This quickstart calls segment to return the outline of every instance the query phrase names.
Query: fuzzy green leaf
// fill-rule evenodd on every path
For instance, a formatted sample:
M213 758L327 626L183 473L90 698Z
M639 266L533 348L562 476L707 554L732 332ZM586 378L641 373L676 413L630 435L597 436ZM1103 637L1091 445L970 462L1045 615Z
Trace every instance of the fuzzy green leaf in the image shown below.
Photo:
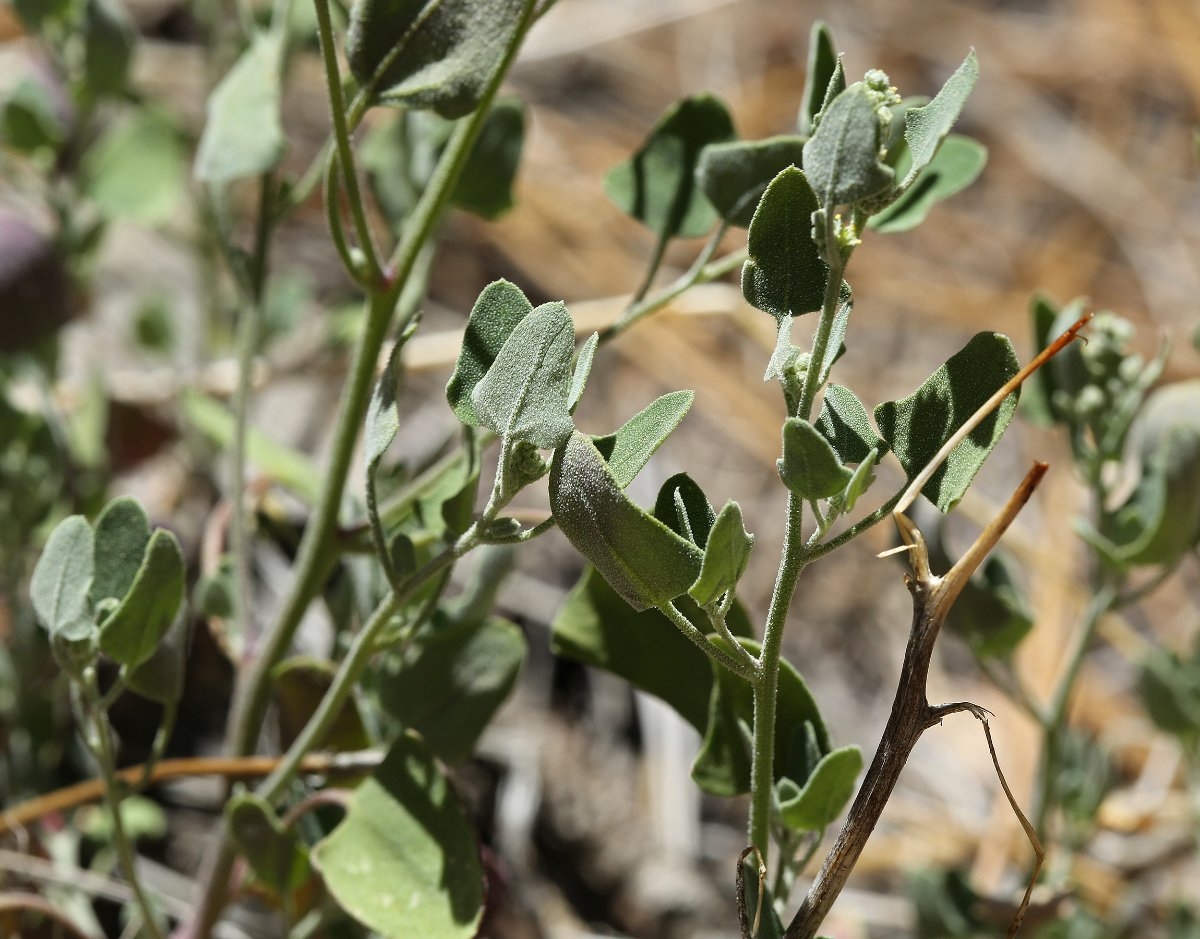
M812 133L814 121L824 106L832 99L828 95L840 63L834 38L831 31L824 22L816 21L811 28L807 62L805 86L798 121L799 133L806 138ZM839 87L833 94L841 93Z
M923 107L909 110L906 115L905 137L912 163L899 188L907 190L914 182L918 176L932 161L939 147L960 114L978 78L978 61L973 49L964 61L929 104Z
M881 138L881 125L875 102L864 84L858 81L835 98L823 115L815 132L804 146L804 170L811 186L822 206L831 211L839 205L852 204L876 195L890 188L894 182L894 171L880 160Z
M186 188L186 162L178 127L167 116L153 109L140 109L134 116L110 128L85 155L81 169L87 192L103 216L110 219L124 218L147 224L160 224L173 218Z
M94 576L90 591L91 602L96 608L105 600L121 601L129 591L141 566L151 535L148 517L138 501L127 496L115 499L108 503L97 519L94 528Z
M845 490L836 498L838 502L837 509L842 514L852 511L858 499L868 490L875 480L874 470L879 457L883 450L877 447L871 451L856 468Z
M910 480L918 474L961 425L1019 369L1012 343L999 333L983 332L973 337L966 346L937 369L914 393L900 400L880 404L874 411L875 422L884 440L891 446ZM1015 412L1018 392L1013 392L966 438L951 453L921 492L946 513L959 501L989 453L995 447Z
M741 281L743 293L749 303L781 320L788 315L799 315L822 308L828 269L821 259L812 234L812 213L818 209L818 202L802 170L792 167L778 174L764 192L749 228L748 239L749 258L743 268Z
M594 568L588 567L567 597L552 623L551 650L556 654L611 672L638 688L664 701L700 733L705 732L713 677L708 657L696 647L659 610L633 611ZM707 633L712 627L706 614L686 596L677 600L678 609L702 632ZM735 635L750 636L753 630L743 608L735 601L726 620Z
M709 145L702 151L697 170L697 178L704 193L723 219L731 225L745 228L749 226L762 196L770 182L788 166L801 166L803 157L803 138L795 136L780 136L758 141L734 141Z
M195 175L199 180L215 185L222 185L238 178L262 174L278 165L286 150L286 140L281 123L281 103L284 36L282 30L257 34L248 48L213 91L208 101L206 121L197 149Z
M99 643L101 650L122 665L136 666L150 657L177 617L184 597L186 567L178 541L172 533L158 528L150 538L140 567L128 592L119 606L100 626Z
M191 626L186 605L181 605L178 614L165 635L148 658L128 674L127 685L130 690L149 700L162 704L179 701L182 696L186 674L186 664L191 642Z
M821 435L831 445L840 464L857 464L865 460L868 454L882 443L873 429L864 406L850 389L837 384L829 384L825 390L822 408L815 426Z
M364 458L369 476L374 475L379 461L390 447L399 430L400 422L397 403L399 388L400 352L405 342L401 341L394 345L368 405L364 438Z
M590 373L599 339L598 333L593 332L578 351L568 396L568 409L573 413L583 395Z
M685 593L698 576L703 555L699 548L632 503L610 473L604 459L589 438L577 432L555 454L550 476L550 501L554 516L565 536L605 577L611 585L637 611L661 605Z
M914 181L895 202L869 219L869 227L881 233L893 233L907 231L921 223L936 204L963 190L978 178L987 161L987 148L973 139L960 135L949 135L930 162Z
M574 353L574 327L566 307L561 301L540 305L519 322L501 348L487 373L472 392L472 403L481 423L501 436L507 444L523 440L540 448L557 448L567 440L574 428L568 405Z
M856 780L863 764L861 751L856 745L831 751L822 757L803 786L787 792L787 798L781 798L780 817L784 825L794 831L824 831L839 815L854 792Z
M653 454L676 428L692 405L695 396L693 391L677 391L661 396L627 422L613 434L593 438L593 443L607 462L609 472L622 490L630 484Z
M610 199L622 210L648 227L661 239L676 237L698 237L708 232L718 217L697 184L696 169L706 146L734 139L736 135L731 118L724 104L711 95L702 94L683 99L663 115L639 149L625 162L612 169L604 178L604 188Z
M346 43L346 54L353 75L362 87L369 90L373 103L432 110L451 120L467 115L478 107L489 81L504 56L522 19L524 0L360 0L353 7Z
M225 809L232 839L258 879L270 889L280 894L297 889L310 877L307 848L299 840L294 830L285 827L267 801L252 793L243 791L234 794Z
M852 476L852 471L843 465L830 442L810 422L797 418L788 418L783 427L783 458L777 462L780 476L786 487L806 501L832 497L845 489Z
M1138 690L1144 706L1151 719L1159 728L1186 740L1194 740L1200 736L1200 657L1195 655L1188 661L1168 649L1154 648L1139 665Z
M710 663L715 679L709 704L708 719L700 751L692 768L692 779L705 791L715 795L732 796L750 791L750 730L753 718L753 690L747 682L715 663ZM820 755L830 750L828 734L816 704L803 679L785 658L780 664L776 719L774 774L776 780L786 777L801 783L807 779L810 768L802 734L795 732L807 722L812 726ZM760 651L759 643L752 639L741 638L740 643L757 657ZM716 643L728 649L728 645L723 639L713 638Z
M30 585L30 598L39 620L52 636L71 642L87 639L94 631L89 602L89 592L94 572L93 533L85 518L77 515L66 518L55 527L35 567Z
M534 309L519 288L505 280L497 280L486 287L480 294L471 311L454 372L446 388L447 400L459 420L471 426L479 426L480 420L471 401L472 392L489 370L500 350L519 322Z
M513 188L523 147L525 128L525 106L519 99L507 98L497 101L490 110L471 151L454 190L453 201L458 207L489 220L495 220L511 209L514 203Z
M746 568L754 543L754 537L745 530L740 505L730 500L717 515L704 546L705 550L700 573L696 581L689 590L689 595L702 606L714 602L727 592L735 588Z
M701 548L705 546L716 518L715 511L701 488L685 471L667 479L660 488L654 507L654 517L680 536Z
M337 903L360 922L390 939L411 939L418 936L442 939L471 939L477 932L483 905L483 876L476 836L434 756L416 738L404 734L392 746L382 765L356 790L344 821L328 836L315 845L310 857Z
M832 324L824 355L818 371L818 386L824 386L830 375L833 367L846 351L844 340L850 316L853 310L853 295L849 283L843 280L839 292L839 300Z
M84 14L83 47L84 93L94 98L119 96L125 89L126 80L137 39L136 27L123 6L114 0L88 0Z

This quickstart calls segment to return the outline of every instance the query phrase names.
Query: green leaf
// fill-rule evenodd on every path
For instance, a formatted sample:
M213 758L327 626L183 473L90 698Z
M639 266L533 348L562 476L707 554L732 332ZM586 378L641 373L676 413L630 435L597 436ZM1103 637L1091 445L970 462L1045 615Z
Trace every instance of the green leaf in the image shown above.
M762 196L770 182L788 166L801 166L803 157L803 138L795 136L780 136L759 141L735 141L711 144L702 151L697 170L697 178L703 192L722 218L731 225L745 228L749 226Z
M868 226L881 233L907 232L922 222L936 203L944 200L964 189L978 178L987 161L987 149L972 138L959 135L950 135L913 183L895 202L869 219Z
M27 79L20 81L4 101L0 119L0 127L5 145L20 152L30 154L43 150L56 151L63 141L68 130L51 97L51 93L41 82Z
M686 592L699 574L703 552L630 501L609 471L601 454L587 437L576 431L555 453L550 476L550 500L553 514L565 536L605 577L620 595L637 611L664 604Z
M84 43L83 54L84 93L95 99L120 95L124 91L137 37L137 28L122 5L114 0L88 0L85 8L83 33Z
M310 876L307 849L299 840L295 832L284 827L268 802L253 793L242 791L234 794L225 808L232 839L258 879L270 889L278 894L288 893L301 887Z
M452 199L458 207L489 220L495 220L511 209L514 203L513 188L523 147L525 127L525 106L519 99L500 99L492 106L469 155L455 188Z
M832 32L824 22L816 21L811 27L804 92L798 122L799 133L805 137L811 135L815 120L825 105L831 100L829 92L840 64L840 60ZM834 92L834 96L844 88L844 84Z
M480 625L439 625L437 620L399 653L389 656L380 667L376 683L380 706L404 728L418 732L432 753L449 764L462 763L472 755L478 738L513 689L528 647L520 627L499 618L488 618Z
M373 476L380 460L390 447L399 430L400 421L397 403L399 388L400 352L405 344L403 339L394 345L387 363L380 376L368 406L364 439L364 458L369 476Z
M978 77L978 61L973 49L964 61L929 104L923 107L911 109L907 112L905 136L912 163L899 188L906 190L912 185L918 176L932 161L939 147L962 111Z
M186 675L186 663L191 641L191 630L186 605L181 605L178 614L165 635L150 656L128 674L126 681L129 689L147 699L163 705L179 701L182 696Z
M498 280L488 285L480 294L469 316L455 370L446 388L447 400L458 419L469 426L479 426L480 420L471 401L473 391L489 370L499 352L519 322L534 309L519 288L505 280Z
M483 911L483 876L476 836L432 754L414 737L406 735L398 739L372 777L357 788L344 821L330 834L314 846L310 857L336 902L358 921L389 938L435 937L439 939L473 939Z
M247 49L210 95L205 125L197 148L195 175L199 180L215 185L223 185L237 178L260 175L277 166L283 157L287 143L281 123L282 71L285 35L281 29L257 34Z
M112 500L99 515L94 526L94 575L90 591L91 602L97 609L104 600L121 601L131 588L142 563L151 535L149 521L145 511L135 499L125 496Z
M676 534L701 548L705 546L716 518L716 513L700 486L684 471L667 479L660 488L652 514Z
M784 170L770 183L760 201L749 228L748 239L749 258L743 268L741 280L743 294L750 304L780 320L787 315L798 315L820 309L823 303L828 268L821 259L812 234L813 227L812 214L820 207L803 171L793 167Z
M607 671L667 703L701 734L706 726L713 676L708 657L687 639L665 615L653 609L635 613L594 568L589 566L569 593L551 626L551 648L554 653ZM677 601L678 608L701 632L708 633L712 627L706 614L686 596ZM736 635L751 635L752 628L742 606L735 601L726 621Z
M100 626L99 643L101 650L121 665L136 666L150 657L177 617L184 597L186 567L178 541L173 534L158 528L150 538L140 567L128 592L118 607Z
M1009 656L1033 628L1033 618L1028 605L1017 586L1012 563L1006 554L995 550L977 573L970 578L955 602L946 621L946 628L965 638L977 655L983 658Z
M735 588L746 568L754 543L754 537L745 530L740 505L730 500L717 515L707 539L700 573L696 581L689 590L689 595L698 603L703 606L714 602L727 592Z
M873 411L877 428L896 454L909 479L913 479L966 420L1018 371L1018 363L1010 341L998 333L980 332L932 374L914 393L900 400L882 403ZM1018 392L1014 391L953 451L921 491L945 513L958 503L989 453L995 447L1015 412Z
M1186 661L1172 651L1156 647L1140 663L1138 679L1138 690L1147 712L1156 726L1183 739L1192 739L1200 735L1200 660L1195 657Z
M822 757L802 787L798 787L780 802L780 819L792 831L824 831L839 815L854 792L855 784L863 763L861 752L857 745L832 750Z
M894 171L880 160L881 126L876 103L866 86L859 82L850 86L834 99L822 116L815 132L804 146L804 171L822 206L831 211L837 206L856 203L889 189L894 184Z
M810 501L835 496L844 490L852 477L852 471L843 466L830 442L809 422L798 418L788 418L783 427L783 457L777 463L780 476L785 486L801 498Z
M599 339L598 333L593 332L578 351L568 396L568 405L570 412L574 412L584 392L590 373Z
M92 530L84 517L76 515L66 518L55 527L35 567L30 584L30 597L39 621L52 637L60 637L69 643L87 639L95 631L89 605L89 592L94 571L93 538Z
M475 110L523 19L524 0L360 0L353 6L346 42L346 54L353 76L370 93L372 103L433 110L447 119L460 118Z
M829 384L825 390L822 408L815 427L824 439L829 443L841 464L857 464L865 460L870 452L882 444L871 424L864 406L850 389L837 384Z
M723 103L711 95L702 94L683 99L663 115L639 149L625 162L612 169L604 178L604 189L611 200L626 213L644 224L662 240L674 237L698 237L708 232L717 220L716 214L697 185L696 170L706 145L732 140L736 136L731 117Z
M111 219L124 218L151 225L167 222L175 216L186 185L185 156L178 129L169 117L155 110L140 109L130 119L109 129L86 154L82 168L86 191L104 216Z
M591 439L607 463L610 474L622 489L627 488L653 454L676 428L692 405L695 395L693 391L678 391L663 395L629 420L613 434Z
M332 685L336 670L332 662L308 656L294 656L278 663L270 672L271 696L277 718L280 746L285 749L293 744L313 716ZM313 743L313 748L337 752L358 750L369 746L371 742L356 701L351 697L340 707L327 732Z
M833 367L846 351L844 340L850 316L853 310L853 295L849 283L843 280L839 290L839 298L823 358L818 371L818 386L824 386L829 377Z
M568 405L574 353L574 327L566 307L561 301L538 306L516 325L485 375L472 392L472 403L481 423L501 436L507 445L524 440L540 448L558 448L569 438L574 429Z
M747 682L715 663L709 663L715 678L709 705L708 719L700 751L692 768L692 779L707 793L723 796L734 796L750 790L750 730L753 718L753 690ZM819 753L826 754L830 748L828 734L816 704L801 676L786 659L781 659L776 714L774 780L786 777L803 784L811 769L805 749L803 734L797 732L807 722L811 724ZM739 638L739 642L757 657L761 646L753 639ZM728 643L717 636L712 640L728 650Z
M839 513L844 514L852 511L858 499L868 490L875 480L874 470L879 457L883 450L877 447L871 451L855 470L845 490L836 498L839 503L837 507Z

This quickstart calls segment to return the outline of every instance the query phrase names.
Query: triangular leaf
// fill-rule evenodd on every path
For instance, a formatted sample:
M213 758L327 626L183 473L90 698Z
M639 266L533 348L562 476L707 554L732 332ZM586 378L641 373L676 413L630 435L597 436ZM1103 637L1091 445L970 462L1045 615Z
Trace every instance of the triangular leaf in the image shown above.
M627 488L653 454L676 428L692 405L695 395L693 391L678 391L663 395L629 420L613 434L593 438L593 443L606 460L610 474L621 488Z
M723 219L730 224L744 228L750 225L762 195L771 181L788 166L801 166L803 157L803 138L795 136L781 136L758 141L735 141L708 145L702 152L697 170L697 178L704 193Z
M447 400L459 420L471 426L478 426L480 422L471 400L472 392L491 366L500 350L516 326L534 308L519 288L505 280L497 280L489 285L481 292L470 313L455 369L446 389Z
M788 315L798 315L820 309L823 303L828 268L821 259L812 234L812 215L820 206L802 170L793 167L784 170L769 184L760 201L748 232L749 260L744 264L741 281L743 293L750 304L780 319Z
M852 471L843 466L832 446L810 422L797 418L788 418L783 427L783 458L777 462L780 477L788 489L805 500L829 498L843 492L852 477Z
M801 788L780 804L780 820L792 831L823 831L837 818L854 792L856 780L862 768L862 753L856 745L831 751L823 756Z
M399 386L400 352L404 344L402 339L394 345L376 386L368 406L364 439L364 458L369 476L373 475L381 458L389 448L397 435L400 425L397 401Z
M861 81L850 86L835 99L823 115L815 132L804 146L804 171L822 206L831 211L837 206L856 203L889 189L894 183L894 171L880 160L881 140L881 126L876 102L872 94Z
M52 636L72 643L86 639L95 631L89 604L89 592L94 570L93 539L92 530L82 515L67 517L55 527L35 567L30 584L30 597L38 619Z
M882 443L873 429L864 406L849 388L836 384L830 384L825 388L823 405L815 427L832 447L841 464L856 464L862 462L870 452Z
M568 409L573 413L579 402L586 387L599 339L598 333L593 332L578 351L568 395Z
M1010 341L998 333L982 332L973 337L965 347L940 366L914 393L905 398L879 405L873 414L883 439L891 446L910 480L918 474L961 425L1018 371L1018 363ZM959 501L989 453L999 441L1016 408L1018 392L1013 392L953 451L921 491L945 513Z
M472 392L472 403L481 423L501 436L507 445L523 440L540 448L557 448L567 440L575 427L567 404L573 368L574 327L566 307L561 301L540 305L519 322L501 348L487 373Z
M987 148L971 138L959 135L949 135L931 161L899 198L885 209L869 218L869 227L881 233L906 232L921 223L935 205L969 186L980 175L987 161Z
M522 21L524 0L360 0L353 6L345 50L352 73L362 87L370 91L372 102L416 109L432 109L447 119L459 118L475 110Z
M845 352L844 340L850 316L853 310L853 295L849 283L843 280L839 292L839 300L832 324L824 355L818 371L818 387L823 386L828 379L833 367Z
M275 167L285 154L286 141L281 122L281 98L284 33L278 30L257 34L246 51L213 91L208 101L206 122L197 150L195 174L198 179L219 186L241 177L260 175Z
M801 135L807 137L812 133L814 121L827 101L827 94L836 69L840 62L832 32L824 22L816 21L811 28L806 71L806 78L801 107L798 118L798 130Z
M715 519L705 544L705 550L700 573L696 581L689 590L689 594L695 601L703 606L714 602L727 592L735 587L745 570L754 544L754 537L745 530L740 506L735 502L729 501Z
M978 61L973 49L960 66L928 105L907 111L905 136L912 163L899 188L907 190L926 166L930 164L942 142L959 116L978 78Z
M554 516L565 536L599 570L618 593L637 611L663 604L685 593L698 576L702 559L701 550L631 502L609 472L604 459L588 437L576 432L563 447L556 450L550 476L550 501Z
M696 183L696 171L702 152L707 145L732 140L736 135L731 118L724 104L711 95L702 94L683 99L663 115L639 149L625 162L612 169L605 177L604 188L610 199L625 212L644 224L660 238L702 236L710 229L718 218Z
M159 528L153 534L146 548L143 560L130 589L117 609L101 624L99 638L100 649L121 665L136 666L150 657L173 624L183 601L186 569L179 543L172 533Z
M476 836L435 758L416 737L401 735L372 776L357 788L342 824L313 847L311 858L338 904L360 922L390 939L411 939L418 936L445 939L471 939L476 935L483 908L483 876Z

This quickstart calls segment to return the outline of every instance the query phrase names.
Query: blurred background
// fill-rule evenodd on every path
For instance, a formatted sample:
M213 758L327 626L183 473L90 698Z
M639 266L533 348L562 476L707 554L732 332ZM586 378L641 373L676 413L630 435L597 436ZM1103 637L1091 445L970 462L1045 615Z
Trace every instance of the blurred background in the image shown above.
M534 302L561 298L588 327L614 319L646 270L654 240L605 198L601 177L636 148L662 112L683 95L707 89L727 102L744 139L792 132L803 88L809 29L818 18L832 26L850 81L881 67L903 94L933 94L973 47L982 75L957 129L981 139L991 154L982 178L906 235L867 234L848 271L856 296L847 352L835 375L869 405L905 395L980 329L1008 333L1023 359L1034 352L1029 303L1036 292L1119 312L1138 327L1132 343L1147 359L1169 340L1165 379L1199 378L1200 169L1195 142L1200 85L1200 6L1186 0L837 0L561 0L533 32L508 85L530 108L515 210L494 224L455 214L434 267L424 332L408 351L415 417L402 433L415 452L434 449L453 428L441 398L465 315L482 286L500 276L516 282ZM583 565L557 532L523 550L500 606L526 629L533 652L516 695L484 740L482 757L466 774L509 891L490 928L497 939L733 936L732 871L744 837L744 806L702 799L687 775L698 739L666 709L615 680L550 657L547 625ZM109 410L102 441L114 474L109 492L133 492L198 552L222 479L193 463L194 427L178 414L185 385L228 392L231 366L195 340L213 267L190 244L195 218L118 221L98 256L91 290L64 335L56 395L69 410L102 396ZM775 340L773 319L745 305L734 278L698 290L601 350L578 422L603 434L667 390L696 388L696 407L632 490L644 505L667 477L686 468L716 504L738 499L759 545L740 595L760 623L773 582L786 498L775 471L783 402L761 378ZM1115 932L1061 931L1062 936L1138 935L1139 917L1177 899L1200 900L1200 870L1192 852L1196 797L1188 792L1179 741L1157 732L1136 700L1136 662L1150 644L1188 651L1200 630L1200 586L1194 557L1147 602L1103 623L1071 710L1071 723L1103 743L1111 782L1095 806L1098 836L1077 860L1069 891L1035 894L1035 913L1050 921L1084 907ZM926 734L826 931L841 937L969 935L918 915L913 895L950 909L948 871L962 872L1002 930L1023 891L1033 852L1001 793L979 725L963 715ZM873 556L893 542L887 524L811 568L802 579L784 651L808 679L838 745L859 744L869 760L889 712L911 615L900 564ZM1062 669L1085 597L1087 555L1070 522L1086 505L1062 435L1016 423L963 503L949 540L961 550L1038 458L1050 462L1050 474L1005 541L1018 562L1035 627L1014 658L1032 697L1047 701ZM317 196L282 230L254 421L281 442L321 457L345 364L335 330L352 327L352 293L328 241ZM185 0L125 0L142 34L132 83L196 138L208 89L222 67L193 42L199 30ZM929 683L932 701L970 700L990 709L998 756L1017 799L1030 804L1041 737L1035 724L982 674L964 644L947 635ZM285 103L289 169L302 170L324 139L328 122L319 59L311 49L295 62ZM181 749L218 748L230 676L212 643L199 637ZM216 788L168 788L175 834L163 866L193 871ZM10 10L0 8L0 83L10 90L40 66ZM700 245L674 243L659 282L687 269ZM257 559L267 600L287 578L278 557ZM5 206L30 207L15 170L0 181ZM170 342L142 341L165 321ZM732 232L725 250L744 246L744 231Z

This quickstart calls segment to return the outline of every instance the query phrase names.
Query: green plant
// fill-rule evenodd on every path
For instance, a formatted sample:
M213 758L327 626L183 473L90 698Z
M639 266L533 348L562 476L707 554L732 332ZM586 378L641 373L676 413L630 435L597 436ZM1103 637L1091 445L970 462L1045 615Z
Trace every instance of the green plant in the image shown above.
M848 337L853 300L847 265L868 232L903 232L979 175L987 155L980 143L950 133L978 76L973 52L929 103L901 97L879 70L849 84L828 29L816 26L796 133L760 141L740 141L724 104L704 94L679 102L604 183L611 199L651 230L656 245L646 276L618 321L580 346L565 303L532 304L516 285L502 280L483 288L472 310L446 400L463 427L457 446L426 465L395 470L389 457L399 430L404 348L417 329L439 223L453 205L491 218L509 206L523 128L522 106L497 95L527 30L553 3L533 0L361 0L350 10L345 49L351 76L340 73L334 24L340 7L313 3L332 116L331 141L307 170L292 180L279 168L287 143L279 117L285 68L298 43L290 2L279 0L261 24L242 6L235 62L212 92L194 166L203 214L221 257L236 318L238 381L231 412L198 394L183 402L193 426L228 442L232 454L230 556L195 592L193 606L228 623L229 644L247 641L254 604L250 562L256 538L294 549L293 585L262 639L242 653L227 746L234 761L254 754L270 700L276 699L285 751L258 785L230 793L216 845L201 875L201 900L179 934L208 936L235 887L251 881L301 934L346 921L388 936L472 937L484 912L483 873L475 836L454 791L453 774L515 682L526 648L519 629L489 614L512 547L558 526L590 564L553 625L554 650L615 673L670 704L704 736L692 776L703 790L723 797L749 793L748 849L736 863L742 935L813 937L850 872L921 732L971 704L929 705L924 692L929 659L944 620L1045 469L1036 467L1001 513L944 577L933 575L924 535L904 513L921 493L945 513L957 504L1014 415L1019 384L1082 326L1038 332L1048 350L1023 372L1006 337L983 331L910 394L868 410L851 390L830 380ZM686 473L669 479L647 512L625 490L690 409L692 392L665 394L610 434L585 434L573 420L597 351L688 288L741 268L745 298L776 320L779 340L764 377L779 384L786 410L778 471L787 495L787 530L766 622L757 631L736 597L755 544L736 501L717 509ZM112 838L148 935L162 935L154 898L141 889L120 812L129 781L117 772L106 709L125 687L165 705L157 753L136 786L149 780L170 730L185 635L185 561L177 541L130 500L115 499L91 522L75 514L53 530L32 579L31 599L73 693L109 798ZM835 747L799 671L781 656L783 634L804 569L892 515L912 564L913 628L891 721L840 835L790 926L782 923L791 885L851 798L863 761L857 747ZM322 182L331 241L364 304L326 468L316 484L306 461L263 445L248 426L252 366L270 306L271 246L281 221ZM310 509L299 534L246 499L246 463L255 446ZM335 613L340 654L333 663L287 658L303 614L320 597ZM142 109L95 165L129 172L148 141L172 138ZM76 43L66 25L108 9L96 1L20 10L51 46ZM657 273L671 239L709 236L686 275L655 291ZM536 525L504 513L519 491L547 478L550 514ZM296 780L316 765L325 773L372 770L356 787L304 795ZM903 487L862 513L878 463L893 455L905 476ZM446 598L450 568L470 553L479 559L465 592ZM1098 531L1118 552L1144 552L1117 517ZM131 204L119 177L89 191L97 206ZM399 108L356 148L353 135L375 106ZM347 494L359 434L364 435L364 499ZM792 344L794 320L813 313L818 322L808 351ZM370 753L361 761L312 763L315 749ZM747 250L715 257L732 228L747 228ZM1178 469L1165 457L1152 501ZM83 42L100 42L106 27L88 19ZM97 665L112 660L117 678L102 688ZM492 480L482 474L487 446L497 451ZM320 810L332 802L345 810L335 827ZM375 370L389 336L395 337L381 376ZM386 224L373 227L368 193ZM239 853L250 873L233 878Z

